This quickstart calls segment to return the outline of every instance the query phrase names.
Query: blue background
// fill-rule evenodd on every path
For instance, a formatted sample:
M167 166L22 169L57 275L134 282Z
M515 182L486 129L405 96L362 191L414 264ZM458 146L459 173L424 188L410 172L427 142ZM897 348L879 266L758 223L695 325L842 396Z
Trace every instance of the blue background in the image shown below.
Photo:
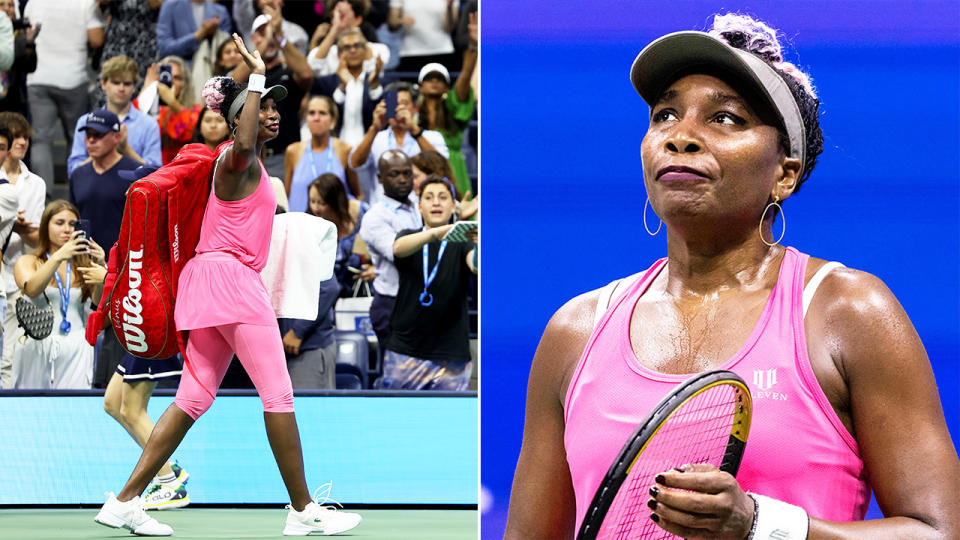
M708 28L714 14L733 10L753 15L786 32L787 59L811 74L820 96L825 147L820 162L801 192L783 206L788 221L784 243L816 256L873 273L885 281L904 306L924 342L932 361L955 446L960 438L960 409L958 248L960 208L960 114L960 3L940 1L623 2L600 0L589 2L485 2L482 13L482 131L481 180L483 197L481 338L482 342L481 479L487 491L481 530L484 539L502 537L512 477L521 442L526 382L531 358L548 319L567 299L643 269L666 252L664 234L651 238L644 232L640 215L645 197L638 153L649 110L629 83L628 69L642 46L670 31Z
M360 397L339 395L326 397L296 396L295 403L307 481L311 491L330 481L334 483L330 497L344 504L477 504L477 397ZM105 491L120 491L142 452L125 430L103 412L103 396L56 396L18 397L0 396L0 504L102 504ZM190 474L188 489L192 503L283 504L290 502L266 436L261 400L254 396L219 396L209 411L193 426L173 456ZM174 397L154 395L147 410L152 419L158 419Z

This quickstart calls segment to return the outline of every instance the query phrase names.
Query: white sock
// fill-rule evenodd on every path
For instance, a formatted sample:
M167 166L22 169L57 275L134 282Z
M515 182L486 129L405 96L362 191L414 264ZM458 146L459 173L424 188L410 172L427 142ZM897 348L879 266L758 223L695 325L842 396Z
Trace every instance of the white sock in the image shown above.
M156 478L157 483L163 484L170 483L176 480L176 475L172 473L169 475L164 476L158 475Z

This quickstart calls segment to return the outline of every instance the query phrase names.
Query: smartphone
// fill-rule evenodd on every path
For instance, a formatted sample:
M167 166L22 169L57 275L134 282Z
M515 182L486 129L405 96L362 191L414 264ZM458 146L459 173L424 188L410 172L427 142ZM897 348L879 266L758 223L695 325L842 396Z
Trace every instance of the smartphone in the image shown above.
M469 242L473 241L467 236L467 233L477 229L479 225L478 221L459 221L454 224L453 228L444 235L443 240L454 242Z
M88 232L90 227L90 221L86 219L78 219L73 222L74 230L81 232L76 237L85 239L89 238ZM86 252L89 253L89 243L87 246Z
M158 80L160 84L163 84L168 87L172 87L173 78L172 77L172 67L168 63L163 65L159 66Z
M385 118L388 119L396 118L397 100L398 94L396 90L392 90L384 93L383 98L386 104L386 113Z

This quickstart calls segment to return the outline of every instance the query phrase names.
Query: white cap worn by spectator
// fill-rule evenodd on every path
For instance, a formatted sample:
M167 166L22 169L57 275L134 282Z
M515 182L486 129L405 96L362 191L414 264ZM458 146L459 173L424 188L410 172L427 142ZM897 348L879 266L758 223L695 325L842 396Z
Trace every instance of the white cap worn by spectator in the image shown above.
M251 27L251 34L256 32L260 27L269 23L272 18L272 16L268 14L260 14L255 18Z
M418 78L418 84L422 84L427 75L434 72L439 73L443 76L448 86L450 85L450 76L446 67L439 63L428 63L421 68Z

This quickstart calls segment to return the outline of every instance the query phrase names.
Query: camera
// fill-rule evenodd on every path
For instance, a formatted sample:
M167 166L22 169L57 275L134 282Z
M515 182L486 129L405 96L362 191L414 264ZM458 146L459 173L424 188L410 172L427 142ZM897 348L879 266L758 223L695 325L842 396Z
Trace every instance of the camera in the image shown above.
M168 87L172 87L173 80L172 71L172 67L168 63L163 65L159 66L159 70L158 79L159 83L164 85Z

